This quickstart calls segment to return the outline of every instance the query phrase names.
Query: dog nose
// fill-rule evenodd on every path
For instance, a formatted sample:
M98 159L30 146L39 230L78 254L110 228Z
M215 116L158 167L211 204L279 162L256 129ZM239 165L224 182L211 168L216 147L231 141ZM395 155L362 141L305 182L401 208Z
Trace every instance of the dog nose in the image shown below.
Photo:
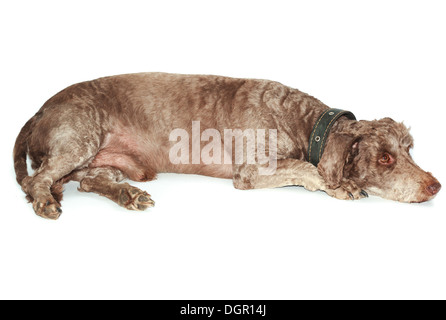
M438 193L441 188L441 184L438 182L436 182L426 187L427 192L432 195L434 195Z

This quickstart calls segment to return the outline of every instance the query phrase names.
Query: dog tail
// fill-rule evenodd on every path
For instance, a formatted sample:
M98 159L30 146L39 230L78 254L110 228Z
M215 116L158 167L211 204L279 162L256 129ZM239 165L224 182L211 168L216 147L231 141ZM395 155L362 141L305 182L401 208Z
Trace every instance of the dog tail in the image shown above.
M28 145L27 140L31 133L35 121L35 117L33 117L29 120L28 120L21 130L16 140L13 152L14 167L16 174L16 179L18 183L22 186L23 179L28 176L27 163L26 164L28 149Z

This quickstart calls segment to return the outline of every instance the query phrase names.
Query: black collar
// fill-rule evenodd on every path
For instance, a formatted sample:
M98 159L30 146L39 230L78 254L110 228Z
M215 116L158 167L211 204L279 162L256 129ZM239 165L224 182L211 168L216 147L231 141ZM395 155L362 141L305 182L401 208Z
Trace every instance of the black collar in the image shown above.
M346 116L349 120L357 120L353 113L344 110L338 109L327 109L317 120L314 126L309 139L308 161L317 166L322 156L327 138L329 134L331 128L336 121L338 119L342 116Z

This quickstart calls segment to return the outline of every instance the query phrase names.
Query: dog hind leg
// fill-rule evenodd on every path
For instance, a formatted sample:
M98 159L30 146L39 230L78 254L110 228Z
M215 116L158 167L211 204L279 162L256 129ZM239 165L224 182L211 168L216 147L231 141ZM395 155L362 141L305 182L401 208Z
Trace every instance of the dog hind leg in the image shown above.
M88 171L85 176L80 180L80 191L89 192L93 192L110 199L119 205L127 209L141 211L154 206L154 201L150 198L151 196L146 192L127 183L119 183L126 178L123 172L116 168L110 167L96 167L98 168L84 169Z
M86 157L77 157L69 153L65 153L59 155L50 157L43 162L33 176L28 176L23 179L22 188L27 195L27 197L33 204L33 208L38 216L49 219L57 220L62 212L60 202L62 195L62 186L61 179L77 168L83 165L86 161Z

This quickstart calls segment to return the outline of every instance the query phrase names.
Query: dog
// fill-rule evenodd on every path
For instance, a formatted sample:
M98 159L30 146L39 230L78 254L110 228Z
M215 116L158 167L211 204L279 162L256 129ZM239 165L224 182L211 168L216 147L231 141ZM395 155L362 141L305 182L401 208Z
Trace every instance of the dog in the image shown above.
M52 220L60 217L63 184L71 180L78 181L80 191L97 193L128 209L141 211L155 205L148 193L122 181L126 179L137 181L151 181L161 172L197 174L232 179L235 188L241 189L270 188L293 185L301 186L311 191L320 190L337 199L358 199L372 195L403 202L421 202L432 200L442 187L436 178L416 165L409 152L414 140L405 126L388 118L370 121L357 121L351 113L343 112L338 113L310 95L273 81L204 75L184 75L160 73L142 73L107 77L73 85L51 97L24 126L17 137L13 153L16 177L37 215ZM27 171L27 154L35 171L30 177Z

